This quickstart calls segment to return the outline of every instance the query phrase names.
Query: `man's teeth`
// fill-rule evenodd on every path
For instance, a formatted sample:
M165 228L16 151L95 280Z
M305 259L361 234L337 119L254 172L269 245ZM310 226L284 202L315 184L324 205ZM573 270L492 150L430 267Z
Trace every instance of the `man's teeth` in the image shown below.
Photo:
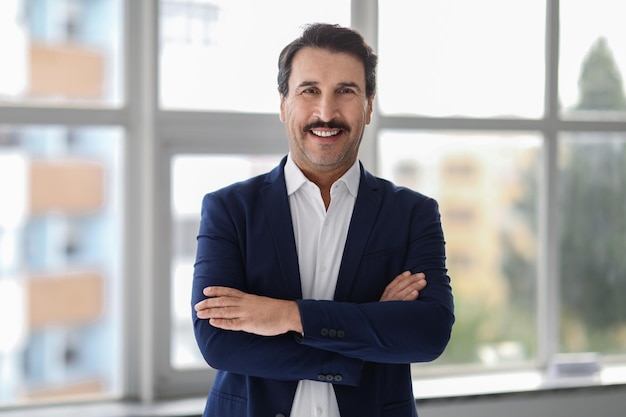
M328 137L336 135L340 132L339 130L331 131L321 131L313 130L312 132L316 135L322 137Z

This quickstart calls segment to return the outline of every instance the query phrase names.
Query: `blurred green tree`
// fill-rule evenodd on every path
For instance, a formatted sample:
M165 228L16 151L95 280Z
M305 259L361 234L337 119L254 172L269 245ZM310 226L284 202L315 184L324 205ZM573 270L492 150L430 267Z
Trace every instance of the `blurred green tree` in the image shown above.
M580 101L577 108L581 110L622 110L626 109L626 98L624 94L623 84L623 80L612 53L605 38L601 37L594 44L583 62L582 69L579 79Z
M620 347L609 335L626 322L626 145L620 133L604 133L582 132L569 135L561 176L561 218L560 260L562 319L575 318L584 326L587 336L586 349L608 353L620 351ZM626 110L626 101L621 74L605 38L599 38L592 47L583 63L579 80L580 100L576 110L606 112ZM568 337L564 334L562 338L564 350L576 350L577 346L568 346Z
M609 133L579 132L567 134L567 139L561 142L561 156L559 197L560 205L560 247L559 256L562 330L561 341L563 351L595 350L604 353L626 352L625 342L617 340L618 329L626 329L626 143L621 132ZM620 73L606 39L600 38L594 43L582 64L579 81L580 99L575 111L597 112L598 115L626 110L626 98ZM515 236L506 229L503 233L503 272L508 281L510 291L515 293L513 308L522 309L521 304L534 302L537 259L531 258L516 249ZM529 168L521 183L525 191L512 207L513 219L521 219L529 230L534 231L538 228L536 203L539 193L536 172ZM579 338L573 343L567 333L571 323L584 330L584 342Z

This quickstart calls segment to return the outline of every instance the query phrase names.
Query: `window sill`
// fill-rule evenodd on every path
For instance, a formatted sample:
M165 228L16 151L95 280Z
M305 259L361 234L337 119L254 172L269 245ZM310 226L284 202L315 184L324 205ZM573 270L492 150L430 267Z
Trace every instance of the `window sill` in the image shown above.
M413 389L416 399L421 400L456 397L475 396L498 394L529 392L563 389L595 387L626 384L626 365L605 366L597 375L580 377L554 377L538 370L534 370L514 372L481 374L474 374L463 376L446 376L414 379L413 384Z
M413 384L416 400L421 404L444 400L497 395L505 396L523 393L531 394L558 390L565 391L584 388L599 389L606 387L626 384L626 365L605 366L597 376L576 378L551 378L538 371L532 371L497 373L479 375L435 377L414 380ZM145 404L134 402L122 402L70 404L17 408L9 410L0 408L3 417L31 417L41 415L48 417L199 417L204 409L205 397L158 402L153 404Z
M0 409L1 417L31 417L44 415L46 417L200 417L204 409L206 398L193 398L191 399L174 400L145 404L137 402L114 401L106 403L92 403L52 405L37 407L27 407L9 410Z

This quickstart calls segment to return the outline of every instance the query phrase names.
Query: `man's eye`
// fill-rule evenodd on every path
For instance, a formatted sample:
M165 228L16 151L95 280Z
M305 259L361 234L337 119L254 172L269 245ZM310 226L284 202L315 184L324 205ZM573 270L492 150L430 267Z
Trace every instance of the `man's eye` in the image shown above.
M342 88L344 89L340 89L339 92L341 94L349 94L354 93L354 90L353 90L349 88Z
M312 88L309 88L302 90L302 93L305 94L314 94L318 91L316 89Z

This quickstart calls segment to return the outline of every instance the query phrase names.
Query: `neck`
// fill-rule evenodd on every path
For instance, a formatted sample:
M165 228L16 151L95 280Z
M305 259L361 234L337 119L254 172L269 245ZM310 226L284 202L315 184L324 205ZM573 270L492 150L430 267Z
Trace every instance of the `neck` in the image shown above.
M330 191L330 187L352 167L355 161L346 168L345 165L335 168L330 168L327 170L312 168L308 166L302 166L296 162L296 164L306 178L318 186L322 190L326 189Z

